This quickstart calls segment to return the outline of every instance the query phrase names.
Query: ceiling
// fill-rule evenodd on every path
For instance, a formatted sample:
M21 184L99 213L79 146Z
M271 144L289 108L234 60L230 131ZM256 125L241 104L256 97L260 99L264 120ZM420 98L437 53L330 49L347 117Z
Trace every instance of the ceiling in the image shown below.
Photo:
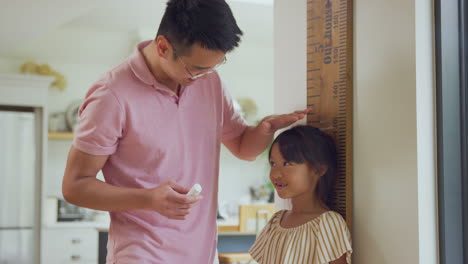
M62 0L0 0L0 31L1 35L0 48L0 55L5 55L17 45L24 44L59 28L81 28L99 31L150 31L155 33L165 7L165 0L82 0L78 1ZM259 17L272 17L273 0L228 0L235 16L241 28L256 26L252 35L272 30L272 19L259 19Z

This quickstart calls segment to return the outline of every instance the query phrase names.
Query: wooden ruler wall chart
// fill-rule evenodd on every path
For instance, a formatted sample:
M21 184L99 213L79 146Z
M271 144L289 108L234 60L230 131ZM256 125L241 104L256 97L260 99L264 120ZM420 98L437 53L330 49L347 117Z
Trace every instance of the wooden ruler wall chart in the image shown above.
M337 210L345 217L347 224L351 227L352 219L352 114L353 109L352 70L353 33L352 22L352 0L307 0L307 104L313 111L307 117L307 124L320 128L330 134L335 138L338 148L338 165L336 190L333 195L333 201Z

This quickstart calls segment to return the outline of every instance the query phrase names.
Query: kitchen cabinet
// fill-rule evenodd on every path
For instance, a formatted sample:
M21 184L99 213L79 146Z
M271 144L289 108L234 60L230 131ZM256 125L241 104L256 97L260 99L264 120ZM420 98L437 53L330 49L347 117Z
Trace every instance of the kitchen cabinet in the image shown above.
M41 263L54 264L84 263L89 264L91 263L98 264L98 231L94 228L48 228L43 230L42 239L42 249Z

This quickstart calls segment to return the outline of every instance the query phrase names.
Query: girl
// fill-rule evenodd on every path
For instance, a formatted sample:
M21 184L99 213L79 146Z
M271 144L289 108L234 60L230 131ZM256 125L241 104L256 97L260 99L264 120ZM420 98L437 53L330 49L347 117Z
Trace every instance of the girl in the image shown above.
M330 210L330 199L329 195L334 185L335 171L337 164L337 158L336 147L331 137L318 129L310 126L297 126L283 132L274 140L269 153L269 158L271 167L270 178L280 197L284 199L290 198L292 203L292 210L282 210L274 214L257 238L249 252L256 261L261 264L351 264L351 238L346 223L339 213Z

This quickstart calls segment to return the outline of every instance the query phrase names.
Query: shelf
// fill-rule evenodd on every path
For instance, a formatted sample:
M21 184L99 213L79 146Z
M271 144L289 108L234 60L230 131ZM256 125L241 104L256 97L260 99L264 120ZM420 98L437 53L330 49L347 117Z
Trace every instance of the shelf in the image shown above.
M239 232L239 226L237 225L218 225L218 232Z
M50 229L69 228L95 228L99 231L104 232L108 232L110 223L108 219L108 221L99 221L101 222L93 221L80 221L62 222L58 222L46 224L43 226ZM239 232L238 225L236 228L233 226L227 229L226 226L218 225L218 235L223 236L237 236L256 235L256 232Z
M61 229L80 228L93 228L95 229L107 231L109 228L110 223L109 221L105 222L85 221L73 221L69 222L58 222L46 224L42 225L46 228L51 229Z
M48 139L51 140L73 140L73 132L49 132L48 135Z

